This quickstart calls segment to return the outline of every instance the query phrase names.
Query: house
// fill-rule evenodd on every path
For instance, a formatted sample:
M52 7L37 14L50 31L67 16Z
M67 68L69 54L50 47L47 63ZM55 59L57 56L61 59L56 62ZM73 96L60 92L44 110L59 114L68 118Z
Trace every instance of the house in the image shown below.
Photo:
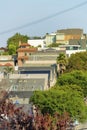
M23 66L24 62L29 59L29 57L32 53L37 51L37 48L31 46L27 43L23 43L21 44L20 42L19 47L17 51L18 59L18 66Z
M87 50L83 49L81 50L66 50L66 54L69 58L71 55L72 54L73 54L81 52L85 52Z
M73 45L72 44L69 44L69 45L60 45L59 47L61 48L65 48L66 51L66 53L65 53L67 55L67 57L70 57L71 56L71 54L79 53L79 52L83 52L86 51L86 48L82 48L80 44L73 44ZM75 41L75 40L74 40ZM73 43L73 42L72 43ZM75 42L76 43L76 42Z
M46 46L49 46L51 44L56 43L56 33L47 34L49 33L47 33L45 38Z
M1 55L5 52L7 52L7 48L1 47L0 50L0 55Z
M69 44L69 40L72 39L77 39L77 40L81 39L85 39L86 36L83 34L83 29L77 28L71 28L69 29L65 29L57 30L57 32L49 34L47 33L45 38L46 46L50 46L49 45L54 43L63 44Z
M64 53L65 55L66 50L63 48L59 49L61 48L45 48L41 50L39 50L37 51L32 53L29 58L29 60L26 60L24 64L24 66L39 66L37 65L41 66L39 65L43 66L42 65L44 66L49 65L56 64L56 60L58 56L60 53Z
M78 40L82 38L83 36L83 30L78 28L72 28L70 29L62 29L57 31L56 36L56 43L68 44L70 39L78 39Z
M4 55L0 56L0 71L3 72L4 68L7 67L13 67L14 69L14 61L12 57L13 56L7 55Z
M3 90L3 89L7 91L8 91L10 99L14 102L12 103L25 104L29 104L29 99L35 90L42 90L40 91L47 90L48 88L48 74L37 74L39 75L35 74L9 74L9 77L7 78L2 79L0 82L0 89Z
M75 39L71 39L70 41L69 39L69 45L76 45L81 46L79 48L80 50L85 49L87 50L87 39L77 39L79 40Z
M31 78L31 76L35 78L34 76L36 76L36 78L41 78L45 75L47 74L48 76L48 80L47 78L46 85L45 84L44 89L48 89L49 87L53 86L54 82L55 83L57 76L57 68L56 64L52 64L54 65L43 66L45 65L40 66L42 65L35 66L21 67L20 66L18 70L20 74L23 74L30 75ZM41 75L41 77L38 76Z
M47 90L48 88L48 74L46 73L44 74L40 73L36 74L38 73L33 73L33 74L28 71L29 72L27 72L20 74L9 74L9 80L12 84L10 87L10 91L27 91L42 90Z
M35 47L39 47L44 48L45 46L45 40L43 39L29 39L28 42L28 44Z

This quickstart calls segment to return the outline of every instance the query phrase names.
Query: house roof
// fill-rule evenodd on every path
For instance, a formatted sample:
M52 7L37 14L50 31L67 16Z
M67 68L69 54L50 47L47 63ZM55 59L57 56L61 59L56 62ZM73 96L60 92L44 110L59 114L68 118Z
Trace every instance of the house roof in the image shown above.
M37 48L20 48L16 51L19 52L33 52L37 51Z
M30 98L32 96L33 92L34 91L28 91L24 90L26 91L11 91L9 95L9 96L16 97L17 96L19 98Z
M0 50L7 51L7 48L1 47Z
M31 92L35 90L40 90L42 88L44 91L45 82L45 78L37 78L39 79L35 78L31 78L33 79L21 79L23 80L19 79L11 79L9 80L5 79L4 81L4 79L0 82L0 86L4 86L5 89L8 84L8 87L6 88L11 88L9 87L13 85L14 86L16 86L17 92L20 97L20 92L22 92L21 97L23 97L23 95L25 95L27 97L28 97L30 96L26 94L26 91ZM15 87L13 87L11 91L15 91L14 88ZM25 93L23 94L23 91Z
M20 67L17 69L21 71L23 70L27 71L25 70L29 71L33 71L38 70L36 71L41 70L50 70L56 67L50 66L46 66L44 67L39 65L39 66L26 67Z
M0 64L0 67L3 66L1 67L6 66L14 66L10 63L5 63L7 64Z
M14 66L10 63L6 63L6 64L3 65L5 66Z
M81 29L75 28L71 28L73 29L66 29L58 30L57 33L64 33L66 35L79 35L83 34L83 30Z

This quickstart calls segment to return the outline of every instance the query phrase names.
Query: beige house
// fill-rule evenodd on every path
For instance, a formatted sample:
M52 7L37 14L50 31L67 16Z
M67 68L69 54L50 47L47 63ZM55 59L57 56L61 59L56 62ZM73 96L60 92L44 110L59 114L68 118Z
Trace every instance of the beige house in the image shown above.
M46 46L47 46L54 43L63 44L69 44L69 40L71 39L75 39L73 40L77 39L75 40L84 39L85 38L83 32L83 30L78 28L73 28L69 29L65 29L57 30L57 32L56 33L46 34L45 43L46 41Z
M46 41L46 46L50 45L51 44L56 42L56 33L52 33L50 34L46 34L45 43Z
M66 29L58 30L56 34L56 43L61 43L68 44L70 39L78 39L78 40L82 38L83 36L83 30L81 29L75 28L71 28L73 29Z
M13 56L7 55L4 55L0 56L0 71L4 70L3 69L3 68L8 67L14 67L14 61L12 57Z

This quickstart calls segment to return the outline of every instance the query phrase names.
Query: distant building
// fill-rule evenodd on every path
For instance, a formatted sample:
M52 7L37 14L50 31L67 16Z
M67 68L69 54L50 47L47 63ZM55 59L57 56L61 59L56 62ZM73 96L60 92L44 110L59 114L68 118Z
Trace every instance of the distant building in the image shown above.
M50 34L46 34L45 43L46 41L46 46L50 45L51 44L56 43L56 33L52 33Z
M85 52L87 50L84 49L82 50L66 50L66 54L69 58L71 55L71 54L80 53L81 52Z
M57 33L56 36L56 43L61 44L68 44L68 40L65 40L65 34L63 33Z
M29 41L28 39L28 44L35 47L39 47L44 48L45 46L45 40L43 39L30 39Z
M69 39L69 45L79 45L80 46L79 49L81 50L82 49L86 49L87 51L87 39L77 39L79 40L75 39L71 39L70 41Z
M0 55L2 55L5 51L6 53L8 49L3 47L1 47L0 50Z
M86 51L86 48L83 47L83 49L80 44L73 44L71 45L62 45L58 46L61 48L65 48L66 52L66 54L69 58L71 55L72 54L73 54Z
M47 65L49 66L45 65L44 67L44 65L32 66L34 65L27 67L28 66L24 67L19 67L18 71L19 71L20 74L26 74L31 76L29 77L34 77L35 79L34 75L35 76L37 77L35 78L43 78L43 76L47 74L48 76L48 80L47 78L46 84L44 88L44 89L48 89L51 85L52 87L52 85L55 81L57 76L56 66L57 68L56 64L52 64L54 65Z
M41 66L39 65L43 66L42 65L44 66L49 65L56 64L56 60L58 56L60 53L64 53L65 55L66 50L63 48L59 49L61 48L56 49L54 48L47 48L40 50L41 51L34 52L30 55L29 60L26 60L24 64L24 66L39 66L37 65Z
M18 50L17 49L18 59L18 66L23 66L24 62L29 59L29 57L32 53L37 51L37 48L32 47L27 43L22 43L21 45L20 43Z
M13 61L12 56L8 55L4 55L0 56L0 70L5 67L8 66L6 67L10 66L14 67L14 59Z
M62 29L57 31L56 36L56 43L61 43L68 44L70 39L78 39L78 40L82 38L83 36L83 30L78 28L74 28L70 29Z
M45 40L46 44L46 46L47 46L54 43L63 44L69 44L69 40L71 39L75 39L73 40L77 39L77 40L81 39L85 39L86 38L86 34L83 34L83 29L77 28L73 28L69 29L65 29L57 30L57 32L49 34L46 34Z

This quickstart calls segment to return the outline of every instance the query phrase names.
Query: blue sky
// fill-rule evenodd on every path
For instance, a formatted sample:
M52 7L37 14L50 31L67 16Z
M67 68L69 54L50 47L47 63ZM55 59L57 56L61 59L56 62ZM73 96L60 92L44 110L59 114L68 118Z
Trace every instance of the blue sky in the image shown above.
M32 22L48 16L52 15L56 13L67 9L77 5L86 1L87 0L72 0L74 1L66 0L0 0L0 47L4 46L4 48L7 44L6 43L9 37L13 36L16 32L26 35L31 36L43 36L47 33L51 33L54 32L59 29L74 28L82 28L84 31L84 33L87 33L87 14L86 16L87 10L87 4L84 5L84 6L74 9L62 14L56 16L51 18L44 21L42 21L36 24L30 24ZM16 30L10 31L6 31L12 29L13 29L27 24L29 24L27 27ZM3 32L7 32L8 33L1 33Z

